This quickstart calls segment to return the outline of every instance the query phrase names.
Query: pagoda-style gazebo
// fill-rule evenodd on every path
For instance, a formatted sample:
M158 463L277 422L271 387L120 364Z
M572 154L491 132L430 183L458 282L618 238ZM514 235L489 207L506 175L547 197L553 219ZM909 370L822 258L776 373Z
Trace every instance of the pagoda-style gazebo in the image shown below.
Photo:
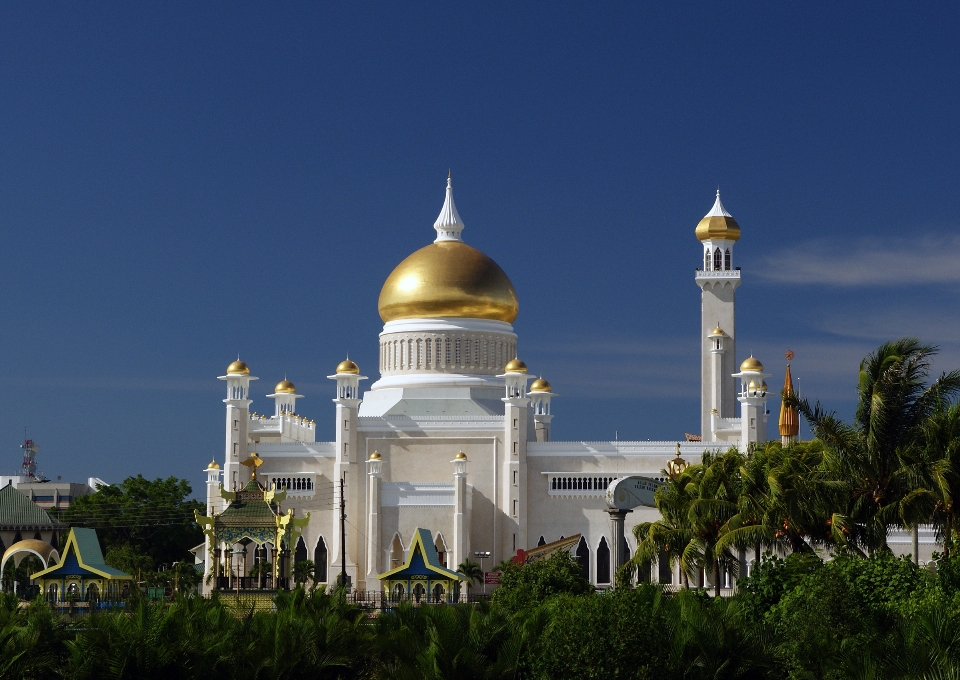
M309 513L303 518L296 518L292 509L282 512L280 505L287 492L261 486L256 477L256 468L261 461L255 452L249 460L243 462L252 468L253 477L241 490L228 492L220 484L220 495L230 503L222 512L210 518L196 514L196 519L209 539L210 547L211 572L214 576L214 589L224 591L255 591L287 589L291 570L289 564L290 546L294 544L309 520ZM252 576L255 566L268 562L272 564L269 571L257 568ZM249 554L250 544L254 544L252 560Z
M387 601L408 601L417 604L454 602L458 582L467 580L463 574L447 569L441 565L430 530L417 528L414 533L413 540L405 564L379 575L378 578L383 584Z
M58 562L32 575L49 601L56 606L61 606L66 602L86 602L93 606L103 601L110 603L126 598L129 594L133 583L132 576L105 564L95 529L72 527L64 545Z

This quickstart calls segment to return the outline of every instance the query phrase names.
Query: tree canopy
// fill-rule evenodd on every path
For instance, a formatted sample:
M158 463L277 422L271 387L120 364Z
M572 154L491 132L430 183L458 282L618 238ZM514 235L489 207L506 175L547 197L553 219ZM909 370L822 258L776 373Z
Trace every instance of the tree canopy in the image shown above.
M108 561L111 555L123 562L114 566L125 569L158 567L191 558L188 550L203 541L203 534L195 522L194 510L204 511L203 503L189 498L192 492L191 486L186 480L173 477L151 480L138 475L126 479L119 484L102 487L91 495L79 497L63 514L62 520L71 526L95 528ZM149 564L137 559L142 557L150 558Z

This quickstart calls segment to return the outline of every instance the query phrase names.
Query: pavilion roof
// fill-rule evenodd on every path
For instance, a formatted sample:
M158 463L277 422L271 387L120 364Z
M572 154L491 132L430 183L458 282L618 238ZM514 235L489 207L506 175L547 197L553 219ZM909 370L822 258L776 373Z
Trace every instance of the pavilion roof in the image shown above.
M10 484L0 488L0 530L13 531L49 529L62 528L63 524L52 519L47 512Z
M132 576L105 564L95 529L83 528L72 528L64 545L59 563L32 575L31 579L42 578L57 578L67 576L103 577L110 579L131 579Z
M446 568L440 564L438 555L429 530L421 528L417 528L414 533L413 541L405 564L379 575L378 580L401 580L413 576L427 576L433 579L466 580L464 575Z

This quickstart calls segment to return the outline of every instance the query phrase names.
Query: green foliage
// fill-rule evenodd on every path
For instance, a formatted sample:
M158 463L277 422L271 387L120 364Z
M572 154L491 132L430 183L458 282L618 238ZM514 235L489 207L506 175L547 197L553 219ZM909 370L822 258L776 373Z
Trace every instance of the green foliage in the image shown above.
M313 580L315 574L316 568L314 561L310 560L301 560L294 563L293 576L295 584L302 585Z
M492 601L509 612L515 612L535 606L550 597L559 594L582 595L593 592L593 587L583 574L580 564L573 555L566 551L559 551L546 558L526 565L510 564L500 575L500 586L493 592Z
M62 517L63 521L72 526L95 528L106 554L124 546L130 546L130 553L149 557L154 565L167 564L190 558L188 550L203 541L203 535L194 518L194 510L204 511L203 504L189 499L192 489L186 480L174 478L147 480L141 475L128 478L118 485L103 486L94 494L78 497Z

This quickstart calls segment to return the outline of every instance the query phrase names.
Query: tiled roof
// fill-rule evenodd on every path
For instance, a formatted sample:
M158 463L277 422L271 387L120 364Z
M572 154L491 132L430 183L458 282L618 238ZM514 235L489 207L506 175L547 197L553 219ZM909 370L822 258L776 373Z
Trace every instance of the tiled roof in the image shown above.
M48 513L37 505L26 496L9 484L0 489L0 528L7 530L50 528L54 528L62 526L59 522L52 520Z

